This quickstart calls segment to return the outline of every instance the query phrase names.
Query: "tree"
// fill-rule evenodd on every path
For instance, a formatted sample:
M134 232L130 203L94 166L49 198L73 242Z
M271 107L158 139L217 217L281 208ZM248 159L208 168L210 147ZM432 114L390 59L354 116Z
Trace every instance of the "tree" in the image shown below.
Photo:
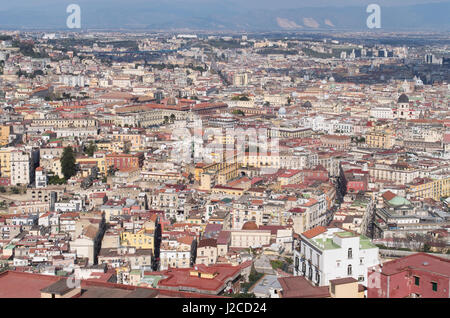
M235 115L238 115L245 116L245 113L241 110L233 110L233 112L231 112Z
M261 273L257 272L254 266L254 264L252 264L251 271L249 277L249 282L253 284L255 282L263 275Z
M88 146L86 146L84 150L87 155L89 156L93 156L94 152L97 150L97 146L94 144L96 143L90 142Z
M59 178L59 176L58 175L48 176L48 184L55 185L59 185L67 183L65 182L67 181L63 178Z
M174 122L176 118L174 114L172 114L171 113L170 118L171 123L173 123Z
M107 172L107 176L114 176L116 171L119 170L113 166L110 166Z
M234 298L256 298L255 294L253 293L238 293L236 294L232 294L231 297Z
M76 174L76 168L74 152L71 146L67 146L69 147L64 148L62 156L60 162L61 160L61 166L64 177L67 181L69 179Z

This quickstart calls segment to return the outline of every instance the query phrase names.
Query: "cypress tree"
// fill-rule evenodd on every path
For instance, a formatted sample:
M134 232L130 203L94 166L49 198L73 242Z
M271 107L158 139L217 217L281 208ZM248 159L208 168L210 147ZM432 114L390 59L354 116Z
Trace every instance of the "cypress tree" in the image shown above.
M72 176L76 174L76 172L75 157L74 152L71 146L69 146L65 148L64 149L60 162L61 160L61 166L63 175L66 180L70 179Z

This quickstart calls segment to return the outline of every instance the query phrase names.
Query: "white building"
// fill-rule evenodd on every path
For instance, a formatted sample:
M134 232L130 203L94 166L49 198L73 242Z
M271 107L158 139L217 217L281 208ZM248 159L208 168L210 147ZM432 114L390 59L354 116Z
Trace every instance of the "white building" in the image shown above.
M394 117L394 113L391 107L375 107L371 109L370 110L370 116L379 119L393 119Z
M47 176L45 172L42 167L37 167L35 171L35 187L38 188L43 188L47 187Z
M334 132L337 133L350 135L354 134L354 127L353 123L343 122L338 122L334 124Z
M186 250L177 248L171 249L160 249L160 270L166 270L170 267L175 268L189 268L190 264L190 259L191 255L190 250Z
M77 76L73 75L61 75L59 79L59 82L62 83L67 86L73 87L77 86L80 87L84 87L88 82L84 76L78 75Z
M11 185L17 185L19 184L24 185L28 185L30 182L30 173L31 167L30 169L31 162L29 153L22 151L18 150L16 151L12 151L11 154L10 164L11 166Z
M62 212L77 212L82 211L84 207L83 204L82 200L78 199L74 199L70 200L61 202L56 202L55 205L55 211Z
M327 228L319 226L300 234L300 245L294 252L294 275L299 276L304 276L312 282L319 286L324 286L329 285L329 281L338 278L352 277L358 280L362 284L367 286L367 269L380 263L377 247L371 243L370 239L352 232L343 230L339 228Z
M248 84L248 74L246 73L238 73L240 74L235 74L233 77L233 85L236 86L244 86Z

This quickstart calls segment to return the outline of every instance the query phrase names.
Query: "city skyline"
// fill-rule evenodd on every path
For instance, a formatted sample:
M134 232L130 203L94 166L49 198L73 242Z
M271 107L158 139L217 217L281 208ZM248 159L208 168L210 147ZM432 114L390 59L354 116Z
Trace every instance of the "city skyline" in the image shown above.
M306 298L320 298L324 302L341 298L360 299L364 306L378 299L403 298L423 306L420 298L450 299L450 43L448 14L450 2L419 1L300 1L255 1L182 0L78 1L16 1L0 6L0 298L97 298L144 298L146 303L108 306L125 311L125 316L135 309L163 310L167 313L218 316L241 313L277 314L285 309L300 313Z

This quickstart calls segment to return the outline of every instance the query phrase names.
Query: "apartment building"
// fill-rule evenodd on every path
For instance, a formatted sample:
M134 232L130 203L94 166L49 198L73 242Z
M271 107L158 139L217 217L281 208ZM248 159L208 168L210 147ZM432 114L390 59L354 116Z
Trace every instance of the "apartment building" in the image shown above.
M450 196L450 177L446 174L442 174L435 179L429 178L420 178L414 179L412 183L407 184L407 193L408 197L412 197L431 198L437 201L441 198Z
M31 173L32 175L31 161L30 154L26 152L19 150L11 150L10 165L11 181L11 185L27 185L30 183Z
M378 248L366 237L355 233L337 228L327 228L319 226L300 234L299 245L294 252L294 275L299 276L304 276L310 281L314 283L318 286L325 286L330 284L330 280L341 278L352 277L356 279L362 284L367 286L367 278L368 268L379 264Z

